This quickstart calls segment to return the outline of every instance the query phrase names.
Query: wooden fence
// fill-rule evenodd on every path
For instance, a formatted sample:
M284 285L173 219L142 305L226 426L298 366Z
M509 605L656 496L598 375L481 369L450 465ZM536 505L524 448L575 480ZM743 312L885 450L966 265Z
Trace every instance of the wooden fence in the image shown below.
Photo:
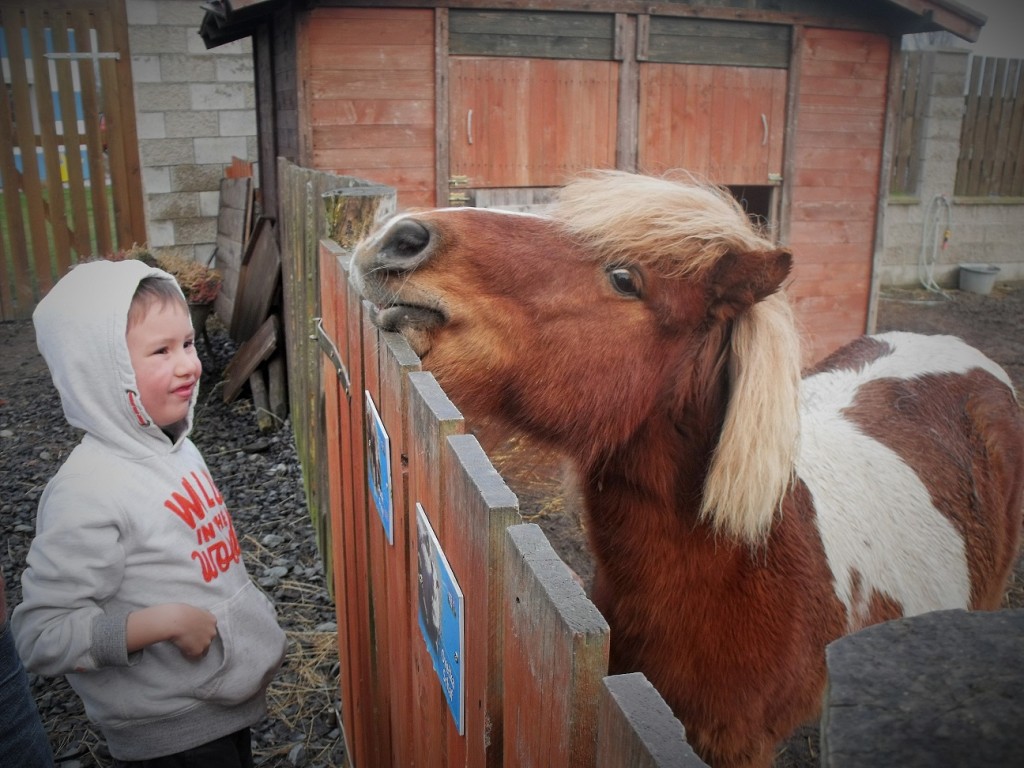
M92 256L105 255L146 241L146 235L125 4L119 0L79 0L75 2L5 2L0 5L0 80L4 80L0 109L0 271L0 320L29 318L36 303L73 263Z
M369 227L394 209L394 190L299 168L281 159L278 168L293 425L323 552L327 551L337 612L342 712L348 758L354 766L640 766L703 766L686 743L682 726L642 674L607 676L609 627L536 525L522 522L517 499L466 427L463 417L401 337L375 329L348 277L349 249Z
M1024 77L1024 60L986 57L971 57L960 149L954 194L966 196L1024 196Z
M958 196L987 197L1024 197L1024 60L972 56L964 88L965 94L954 194ZM913 51L903 53L903 72L893 116L896 128L889 190L895 194L913 195L917 193L922 162L923 132L926 126L930 83L934 51Z
M923 143L920 135L925 122L925 112L928 101L928 83L932 59L916 52L903 54L902 63L902 75L893 110L893 116L896 126L890 181L890 191L895 194L913 194L917 191L922 160L921 153Z

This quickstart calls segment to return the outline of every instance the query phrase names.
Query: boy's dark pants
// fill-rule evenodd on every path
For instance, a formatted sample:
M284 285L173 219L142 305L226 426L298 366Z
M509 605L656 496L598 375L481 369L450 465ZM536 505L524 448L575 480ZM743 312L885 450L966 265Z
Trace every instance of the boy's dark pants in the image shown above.
M249 727L191 749L171 755L139 761L122 761L114 759L112 768L253 768L251 748L251 736Z
M5 759L5 764L22 768L53 768L51 748L29 688L27 674L16 650L8 621L4 620L0 627L0 754Z

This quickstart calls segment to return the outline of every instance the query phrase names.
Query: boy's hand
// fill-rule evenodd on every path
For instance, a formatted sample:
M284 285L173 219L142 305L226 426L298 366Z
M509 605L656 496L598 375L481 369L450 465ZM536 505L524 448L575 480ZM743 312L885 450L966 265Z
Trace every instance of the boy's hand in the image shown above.
M217 621L215 616L209 611L184 603L170 603L151 606L129 614L127 622L127 649L130 654L157 642L168 641L173 643L186 658L197 659L204 657L217 632Z

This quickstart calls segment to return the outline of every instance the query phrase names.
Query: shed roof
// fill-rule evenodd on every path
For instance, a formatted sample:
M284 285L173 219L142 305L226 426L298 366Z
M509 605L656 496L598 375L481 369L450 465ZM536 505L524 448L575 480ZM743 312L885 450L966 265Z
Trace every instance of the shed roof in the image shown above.
M878 20L878 28L897 35L925 32L948 31L969 42L975 42L987 20L986 16L954 0L862 0L858 10L865 11ZM252 35L277 8L286 4L284 0L210 0L201 4L205 12L199 31L208 49ZM581 10L629 13L655 13L679 4L679 0L668 0L654 6L646 0L565 0L560 3L545 3L547 10ZM450 7L488 7L498 9L518 9L535 8L537 3L526 0L496 0L484 3L479 0L450 0L444 4ZM686 3L690 9L724 14L733 13L740 18L752 8L741 9L716 7L701 8L699 4ZM822 0L824 6L835 5L834 16L841 17L847 15L849 6L846 0ZM423 6L430 7L437 3L428 1L396 0L395 5L405 7ZM301 7L325 5L343 5L347 3L306 0L292 4Z

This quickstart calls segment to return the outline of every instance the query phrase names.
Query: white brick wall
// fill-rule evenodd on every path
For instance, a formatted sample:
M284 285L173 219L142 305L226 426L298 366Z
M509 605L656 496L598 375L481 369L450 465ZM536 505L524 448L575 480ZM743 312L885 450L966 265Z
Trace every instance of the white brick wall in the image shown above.
M207 50L199 34L204 12L196 0L126 0L143 186L145 195L148 245L155 252L167 250L208 263L214 253L220 178L234 155L248 162L256 162L255 92L250 40L244 40Z

